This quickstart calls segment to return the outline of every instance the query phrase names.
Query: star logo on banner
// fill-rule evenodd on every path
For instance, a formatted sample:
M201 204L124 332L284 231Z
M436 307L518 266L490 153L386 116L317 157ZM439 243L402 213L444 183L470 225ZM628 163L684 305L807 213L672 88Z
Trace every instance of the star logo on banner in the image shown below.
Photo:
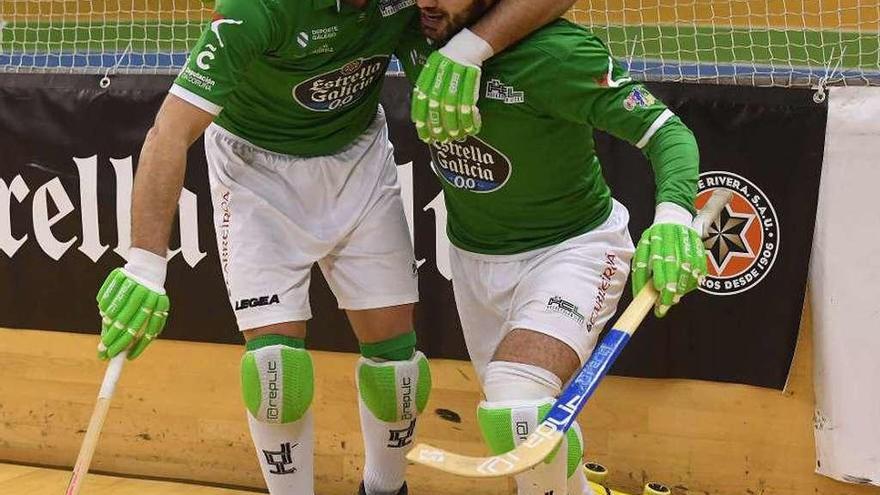
M772 203L764 191L747 177L728 171L716 170L701 172L698 184L698 195L695 203L698 209L703 207L715 190L722 188L734 192L729 202L721 211L717 220L708 226L708 235L704 242L707 253L708 272L698 289L705 293L722 296L735 295L749 290L761 282L770 271L780 250L781 240L780 222Z
M729 260L735 257L741 257L754 258L754 252L745 238L745 233L756 217L751 214L733 213L727 205L722 211L717 220L710 225L708 237L704 240L704 244L714 265L719 273L723 272Z

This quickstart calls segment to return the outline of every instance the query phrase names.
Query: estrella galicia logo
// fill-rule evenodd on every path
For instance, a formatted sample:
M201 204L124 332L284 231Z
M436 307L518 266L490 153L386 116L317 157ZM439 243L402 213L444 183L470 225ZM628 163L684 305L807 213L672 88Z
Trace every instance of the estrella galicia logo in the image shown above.
M374 87L384 74L390 58L386 55L378 55L367 58L359 58L351 61L340 68L315 76L296 85L293 89L292 94L295 101L305 108L317 112L328 112L346 109L356 103Z
M716 188L723 188L733 191L733 196L716 220L710 225L709 234L704 243L708 253L708 274L699 289L705 292L716 295L732 295L746 291L757 285L771 270L778 254L780 245L780 227L774 207L765 193L749 180L739 175L725 171L710 171L700 174L698 185L699 191L696 202L698 208L702 207Z
M235 307L235 311L250 308L280 303L279 297L276 293L271 296L263 296L255 298L245 298L236 302Z
M483 141L473 136L468 136L464 141L451 141L443 143L435 143L430 146L430 152L432 159L432 167L437 175L454 187L478 193L485 193L497 191L505 185L511 174L511 164L509 159L503 154Z
M291 445L289 442L281 443L279 451L262 450L265 460L270 467L268 473L281 475L294 473L298 470L293 465L293 461L292 448L296 447L298 444Z

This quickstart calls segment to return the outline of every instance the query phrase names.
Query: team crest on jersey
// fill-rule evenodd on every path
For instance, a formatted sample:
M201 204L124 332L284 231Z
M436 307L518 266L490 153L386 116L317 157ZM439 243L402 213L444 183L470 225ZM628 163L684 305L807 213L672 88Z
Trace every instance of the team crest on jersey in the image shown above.
M715 189L724 188L733 191L733 197L710 228L704 243L708 253L708 274L700 287L701 291L717 295L732 295L746 291L757 285L772 269L780 247L780 228L775 210L766 194L748 179L728 171L710 171L700 174L698 185L699 191L696 203L698 208L702 207Z
M338 69L315 76L296 85L292 91L292 95L296 102L307 109L318 112L325 112L343 110L356 103L376 85L384 73L390 58L386 55L378 55L372 57L355 59Z
M512 86L506 85L498 79L492 79L487 82L485 95L487 99L492 99L500 101L506 104L516 104L525 102L524 92L515 90Z
M646 108L656 103L655 97L646 89L642 87L634 87L626 98L623 103L624 108L628 111L632 111L637 108Z
M416 4L416 0L379 0L379 8L380 12L383 17L388 17L406 8Z
M511 174L511 162L504 154L478 138L471 136L462 141L454 141L443 143L435 143L430 146L430 152L432 159L432 167L437 175L454 187L477 193L487 193L497 191L505 185Z

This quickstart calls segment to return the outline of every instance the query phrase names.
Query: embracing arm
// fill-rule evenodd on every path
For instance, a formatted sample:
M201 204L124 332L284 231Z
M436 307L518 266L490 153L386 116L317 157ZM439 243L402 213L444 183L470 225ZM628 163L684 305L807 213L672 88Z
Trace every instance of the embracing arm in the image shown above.
M501 0L470 29L490 45L495 53L499 53L540 27L559 17L575 4L575 0Z
M133 187L132 208L132 245L164 257L167 249L172 224L184 178L188 149L210 123L214 116L169 93L158 113L154 124L147 134L141 153Z
M445 141L478 134L482 125L477 104L479 98L481 67L483 62L561 15L574 4L576 0L499 0L497 4L472 27L463 29L454 36L438 51L430 55L418 79L413 93L412 118L421 139L426 142Z

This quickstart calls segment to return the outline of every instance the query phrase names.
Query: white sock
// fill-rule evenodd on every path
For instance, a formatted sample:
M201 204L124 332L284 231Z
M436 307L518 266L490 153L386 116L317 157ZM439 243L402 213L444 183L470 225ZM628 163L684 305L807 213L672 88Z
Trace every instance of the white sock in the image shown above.
M405 475L407 463L405 456L412 447L411 438L415 432L416 419L389 423L378 421L360 400L359 405L362 433L364 438L365 454L365 462L363 474L364 485L367 495L396 495L405 481ZM397 441L390 441L391 432L397 432ZM407 441L411 442L401 447L392 447L388 445L398 445Z
M360 377L358 380L359 411L365 450L365 463L363 473L364 486L367 495L397 495L404 482L408 462L405 457L413 445L413 439L416 429L418 411L416 405L416 388L420 378L419 360L424 360L424 355L418 352L410 360L377 362L363 357L359 362L357 376L360 376L360 367L368 364L374 366L393 367L395 371L395 382L399 416L406 419L389 422L378 419L369 408L362 397Z
M294 422L273 424L258 421L248 412L248 423L258 458L270 495L314 495L314 430L312 413L310 409L300 420Z

